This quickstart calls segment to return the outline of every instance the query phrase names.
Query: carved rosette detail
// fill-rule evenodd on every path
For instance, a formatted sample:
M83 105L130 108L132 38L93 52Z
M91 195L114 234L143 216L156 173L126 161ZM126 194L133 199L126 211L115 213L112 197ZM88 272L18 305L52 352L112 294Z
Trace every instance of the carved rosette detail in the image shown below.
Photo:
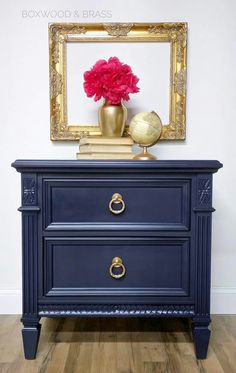
M208 206L211 204L212 188L212 183L211 179L207 178L200 178L198 181L198 204L201 206Z
M23 188L22 201L22 205L27 205L27 206L36 204L36 181L34 177L24 177L23 180Z
M127 36L127 35L130 31L132 29L133 25L132 23L112 23L106 24L107 23L103 24L104 28L110 36L120 37L121 36Z

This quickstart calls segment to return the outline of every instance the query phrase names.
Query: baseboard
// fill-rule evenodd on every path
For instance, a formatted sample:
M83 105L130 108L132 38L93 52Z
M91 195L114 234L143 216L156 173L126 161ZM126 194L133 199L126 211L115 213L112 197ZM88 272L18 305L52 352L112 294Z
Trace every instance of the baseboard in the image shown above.
M236 314L236 287L213 287L211 293L211 313L214 314Z
M236 287L213 287L211 294L211 314L236 314ZM21 290L17 289L6 290L0 289L0 314L21 314Z
M21 298L21 290L15 289L0 289L0 314L20 314L22 313Z

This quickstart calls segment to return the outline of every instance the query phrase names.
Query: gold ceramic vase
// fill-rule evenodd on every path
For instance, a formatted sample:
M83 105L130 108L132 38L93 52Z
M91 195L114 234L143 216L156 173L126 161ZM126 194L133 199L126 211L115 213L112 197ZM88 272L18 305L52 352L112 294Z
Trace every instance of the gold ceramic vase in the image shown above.
M103 105L99 108L98 116L100 129L101 129L102 136L109 137L122 137L125 127L125 125L127 117L127 110L125 106L121 103L119 104L113 104L107 101L105 101Z

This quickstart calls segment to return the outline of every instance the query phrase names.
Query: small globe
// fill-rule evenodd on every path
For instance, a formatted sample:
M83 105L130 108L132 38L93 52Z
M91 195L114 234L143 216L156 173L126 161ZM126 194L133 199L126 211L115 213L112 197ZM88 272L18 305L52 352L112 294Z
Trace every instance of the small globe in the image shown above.
M131 120L129 127L129 132L131 136L134 141L142 146L147 147L155 144L161 135L162 129L162 123L158 115L153 111L151 112L142 112L135 115Z

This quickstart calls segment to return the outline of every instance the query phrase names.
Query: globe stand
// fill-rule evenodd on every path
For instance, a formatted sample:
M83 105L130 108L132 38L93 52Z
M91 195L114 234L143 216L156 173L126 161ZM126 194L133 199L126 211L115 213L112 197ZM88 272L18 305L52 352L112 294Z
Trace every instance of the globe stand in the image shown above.
M133 160L156 160L157 158L153 155L147 151L147 146L143 146L143 151L134 156Z

